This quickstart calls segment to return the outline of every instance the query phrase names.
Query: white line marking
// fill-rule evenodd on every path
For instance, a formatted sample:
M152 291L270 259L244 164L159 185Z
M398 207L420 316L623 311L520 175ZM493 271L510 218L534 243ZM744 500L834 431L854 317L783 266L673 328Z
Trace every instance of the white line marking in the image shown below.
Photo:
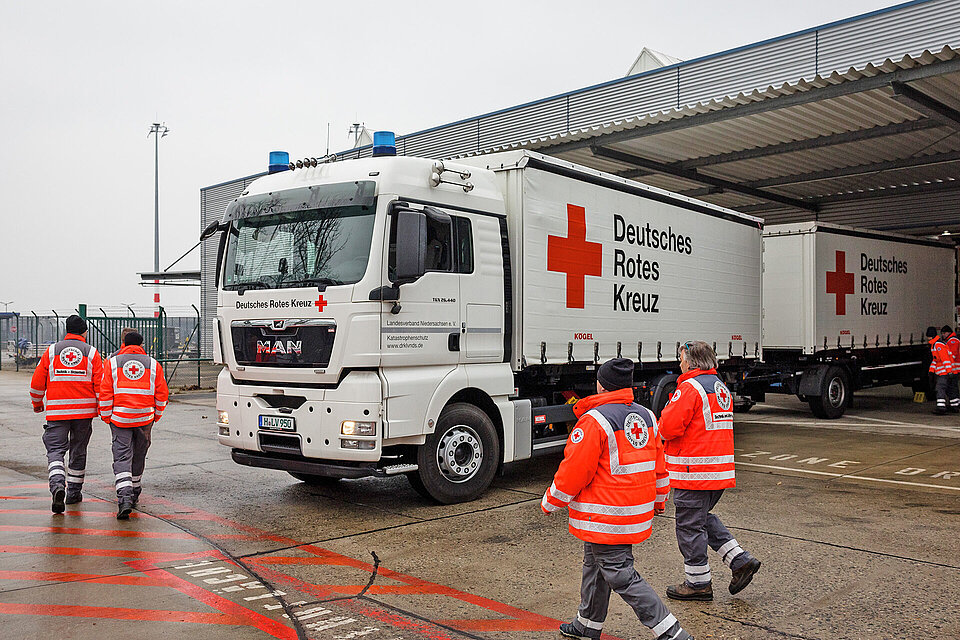
M818 471L801 469L779 466L740 462L736 462L736 466L745 466L765 468L788 471L840 478L845 478L886 483L940 489L944 489L956 491L960 491L960 487L954 487L941 485L894 480L875 478L863 476Z
M871 426L866 424L829 421L818 422L784 421L750 420L745 420L741 419L736 422L747 424L760 424L775 425L798 426L837 427L856 427L865 428ZM955 428L909 423L890 422L890 426L911 426L920 428L953 432L960 432L960 428Z

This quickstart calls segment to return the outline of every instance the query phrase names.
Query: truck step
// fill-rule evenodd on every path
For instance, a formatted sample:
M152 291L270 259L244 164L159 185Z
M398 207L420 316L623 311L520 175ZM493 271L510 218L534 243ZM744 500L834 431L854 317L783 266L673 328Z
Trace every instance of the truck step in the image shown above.
M397 474L413 472L418 470L418 464L395 464L393 465L389 465L382 468L383 472L387 475L395 475Z

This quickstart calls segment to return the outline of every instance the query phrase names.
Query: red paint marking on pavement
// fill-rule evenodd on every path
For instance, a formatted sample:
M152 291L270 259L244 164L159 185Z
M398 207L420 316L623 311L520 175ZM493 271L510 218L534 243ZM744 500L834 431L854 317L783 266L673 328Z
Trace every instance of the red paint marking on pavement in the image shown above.
M12 571L0 570L0 580L15 580L61 582L84 582L100 584L108 584L138 586L165 586L162 582L153 578L142 576L124 575L116 576L95 574L30 571Z
M357 600L345 600L337 602L338 606L352 613L370 618L398 629L409 631L427 640L457 640L445 630L438 628L432 623L423 623L403 617L390 611L367 605ZM324 598L334 593L330 590L309 583L265 567L260 567L259 570L273 581L286 583L302 593Z
M0 532L49 533L79 535L126 537L158 539L179 539L198 540L195 536L185 533L155 532L131 530L97 529L45 526L7 525L0 525Z
M378 585L374 584L365 592L368 594L399 595L410 594L419 595L435 593L437 592L421 587L416 587L408 585ZM327 584L321 585L315 585L322 589L327 589L333 592L342 594L353 595L357 594L363 589L365 585L333 585Z
M0 514L23 515L33 515L37 514L50 516L55 515L48 509L0 509ZM67 511L62 515L69 516L80 516L103 517L115 518L116 513L108 511ZM130 515L131 518L140 518L144 515L133 511Z
M175 561L204 558L213 558L225 560L222 554L214 549L199 552L185 553L158 552L112 549L30 546L6 545L0 545L0 553L19 553L57 555L74 555L104 557L115 557L149 559L157 561Z
M38 615L42 616L94 618L162 622L184 622L202 624L235 625L244 625L245 621L224 613L175 611L68 605L4 603L0 603L0 614Z
M49 489L49 483L30 483L28 484L20 484L12 485L0 486L0 490L15 489L29 489L40 488Z
M341 565L340 560L335 558L311 557L275 557L253 556L246 558L247 562L258 564L277 565Z
M205 604L219 611L223 614L240 621L234 624L243 624L254 627L277 638L285 640L297 640L297 634L294 629L215 594L199 586L189 582L163 569L159 569L148 562L128 562L129 567L145 572L150 572L151 576L168 586Z
M25 500L49 502L52 498L49 496L0 496L0 500ZM85 497L83 501L89 503L104 503L108 501L97 498L93 498Z
M438 623L464 631L484 631L488 632L507 631L552 631L558 628L559 623L553 623L546 626L543 622L510 618L508 619L463 619L437 620Z

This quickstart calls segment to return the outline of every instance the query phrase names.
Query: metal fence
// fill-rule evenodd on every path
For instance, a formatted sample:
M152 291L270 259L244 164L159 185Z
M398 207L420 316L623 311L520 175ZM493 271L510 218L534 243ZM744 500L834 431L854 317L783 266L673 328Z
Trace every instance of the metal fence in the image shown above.
M192 314L170 316L162 306L156 315L152 309L135 309L131 307L91 307L81 305L75 310L61 311L55 310L43 315L33 312L0 312L0 368L33 371L47 346L63 338L66 318L73 313L84 317L88 325L87 341L96 348L105 359L121 349L123 329L134 329L144 337L144 349L162 365L168 385L174 390L214 388L221 367L200 356L202 325L198 308L191 304Z

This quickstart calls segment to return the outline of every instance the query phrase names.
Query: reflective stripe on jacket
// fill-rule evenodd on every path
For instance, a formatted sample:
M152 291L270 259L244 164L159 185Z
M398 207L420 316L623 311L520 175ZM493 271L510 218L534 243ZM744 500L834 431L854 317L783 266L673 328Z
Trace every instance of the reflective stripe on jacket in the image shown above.
M947 340L947 347L952 360L952 374L960 374L960 338L957 337L955 333L951 333Z
M660 422L660 432L665 440L665 459L671 485L676 488L699 490L714 490L736 486L733 441L733 396L717 375L715 369L705 370L691 370L679 377L677 389L662 412Z
M137 427L149 425L159 420L166 406L168 398L168 389L161 366L158 362L146 354L141 346L126 346L116 355L107 360L104 368L99 405L100 415L105 422L112 423L118 427Z
M580 401L573 407L579 421L568 438L563 459L552 483L541 501L541 507L546 513L569 507L569 532L581 540L602 544L631 544L643 541L650 535L655 504L663 505L669 492L670 484L664 464L663 447L654 415L646 408L634 403L632 389L594 395Z
M930 367L930 372L936 375L950 375L953 371L953 361L947 344L938 337L929 339L932 356L932 361Z
M46 406L46 419L52 421L94 418L97 414L97 397L102 371L102 362L96 348L86 343L84 337L74 334L66 334L65 339L49 346L44 352L31 379L30 395L34 407Z

